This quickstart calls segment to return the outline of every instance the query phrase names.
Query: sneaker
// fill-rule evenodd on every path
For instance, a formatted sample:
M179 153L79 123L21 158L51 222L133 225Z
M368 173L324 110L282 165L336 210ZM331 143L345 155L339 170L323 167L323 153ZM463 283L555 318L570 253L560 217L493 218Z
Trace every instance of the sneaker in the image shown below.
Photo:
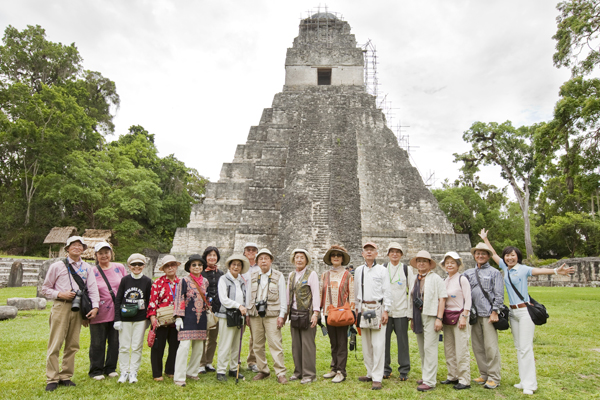
M358 377L358 379L360 382L372 382L372 378L367 376L362 376Z
M216 375L216 379L221 382L226 382L227 380L227 378L225 374L223 374L217 373Z
M499 385L499 383L497 383L493 382L495 381L489 380L484 384L484 388L490 389L494 389L498 387Z
M91 378L98 381L105 379L105 376L103 375L98 375Z
M250 371L254 373L258 373L259 371L259 370L256 364L250 364L252 365L248 365L248 371Z
M341 372L337 372L335 377L332 380L333 383L338 383L343 382L346 378Z
M201 374L206 374L206 368L204 367L200 367L198 373Z
M446 380L439 382L442 384L450 384L455 385L459 383L459 381L458 380L454 380L446 379Z
M229 372L229 376L235 378L237 377L240 380L244 380L245 378L243 374L241 373L238 374L237 370L230 370Z
M481 376L473 380L476 383L482 385L486 383L486 379L482 378L484 377L481 377Z
M303 384L308 384L316 381L317 380L316 377L312 377L314 378L303 378L300 383Z
M137 383L138 381L137 376L137 372L133 372L129 374L129 382L130 384Z
M199 377L198 376L186 375L186 378L189 379L197 381L199 380Z
M70 387L74 387L77 385L69 379L65 379L67 380L59 380L58 384L64 386Z
M420 384L417 388L418 391L423 391L421 392L433 390L435 388L428 385L423 383L424 384Z
M277 377L278 384L287 384L288 382L288 381L285 375L283 374Z
M186 386L186 382L184 381L174 381L174 384L181 387L185 387Z
M125 383L128 379L128 375L130 375L126 372L122 372L120 377L118 381L118 383Z
M514 384L514 387L518 389L523 390L523 387L521 383L517 383L519 384Z
M109 374L108 375L109 378L114 378L120 375L116 372L112 372Z
M523 390L523 394L528 395L532 395L535 393L531 390L525 389Z
M47 384L45 390L50 392L56 390L58 386L58 383L56 382L52 382Z
M292 375L289 379L289 381L295 381L300 379L301 378L295 375Z
M253 380L256 381L265 379L269 377L270 375L270 373L259 372L256 376L253 377Z
M382 388L382 383L380 382L374 382L373 381L371 390L381 390Z
M337 373L336 371L331 371L323 375L323 378L330 379L336 377Z
M459 383L455 385L452 387L456 390L470 389L472 387L469 385L465 385L461 383Z
M205 368L206 368L206 372L216 372L216 369L211 365L213 364L207 364Z

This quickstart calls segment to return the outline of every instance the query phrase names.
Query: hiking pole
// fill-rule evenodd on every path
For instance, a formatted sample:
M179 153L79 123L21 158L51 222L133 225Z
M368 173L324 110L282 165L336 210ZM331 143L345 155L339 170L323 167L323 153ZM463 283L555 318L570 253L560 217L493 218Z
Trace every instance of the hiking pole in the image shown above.
M236 384L238 383L240 366L241 362L241 351L243 336L245 328L245 320L241 327L240 340L238 354L238 361L236 377Z

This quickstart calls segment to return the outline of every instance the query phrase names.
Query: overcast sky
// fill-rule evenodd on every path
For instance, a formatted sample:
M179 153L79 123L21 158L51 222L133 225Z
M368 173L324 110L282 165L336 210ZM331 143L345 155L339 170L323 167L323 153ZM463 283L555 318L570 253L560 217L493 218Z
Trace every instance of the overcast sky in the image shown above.
M511 1L453 0L408 1L404 0L337 0L324 3L290 0L217 1L127 0L0 0L0 25L3 29L10 24L21 30L28 25L38 24L45 28L48 40L69 44L75 42L84 60L84 68L98 71L116 83L122 102L115 119L117 136L126 133L130 125L141 125L156 136L156 142L161 156L172 154L211 180L218 180L222 163L232 161L237 143L245 143L250 126L258 124L263 109L271 106L274 95L283 89L286 50L297 35L299 22L320 7L336 12L349 22L359 45L371 40L377 48L379 89L395 109L394 122L404 125L412 146L411 156L423 175L434 171L438 184L445 178L456 179L459 164L454 164L452 153L468 151L461 135L476 121L512 121L515 127L550 120L560 85L569 78L569 71L556 69L552 64L555 42L552 37L556 30L556 0ZM497 170L489 169L483 173L483 180L503 186Z

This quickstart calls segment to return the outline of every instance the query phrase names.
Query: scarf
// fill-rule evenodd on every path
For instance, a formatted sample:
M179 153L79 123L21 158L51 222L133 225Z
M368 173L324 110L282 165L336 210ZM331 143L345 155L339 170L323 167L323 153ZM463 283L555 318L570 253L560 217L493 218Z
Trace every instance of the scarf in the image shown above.
M190 274L189 277L193 279L198 285L201 289L203 284L203 278L201 274L199 277L195 277L194 275Z
M208 264L205 270L208 271L215 271L217 270L217 266L216 264L212 266L208 266Z
M413 330L415 334L422 334L423 332L422 310L420 310L416 307L413 306L413 326L414 330ZM425 280L424 276L419 275L415 282L414 288L412 294L413 301L417 298L422 300L421 283L421 279Z

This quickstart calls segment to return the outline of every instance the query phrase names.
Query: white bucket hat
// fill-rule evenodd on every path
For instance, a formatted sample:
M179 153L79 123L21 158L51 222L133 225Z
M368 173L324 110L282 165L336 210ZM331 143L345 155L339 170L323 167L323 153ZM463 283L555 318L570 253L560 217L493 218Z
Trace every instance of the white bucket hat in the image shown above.
M444 256L441 262L439 263L442 268L445 268L445 264L446 258L450 257L456 261L459 267L462 265L462 259L459 254L453 251L448 251Z
M312 259L307 250L298 248L292 251L290 257L290 263L293 264L294 264L294 258L296 253L303 253L305 256L307 260L307 266L310 265Z
M113 250L111 245L110 244L110 243L104 241L97 243L94 247L94 252L96 253L100 251L100 250L104 248L108 248L112 251Z
M67 251L68 251L68 247L74 242L79 241L83 246L84 250L87 250L88 247L84 240L84 238L80 236L72 236L68 238L65 247L64 245L64 250Z

